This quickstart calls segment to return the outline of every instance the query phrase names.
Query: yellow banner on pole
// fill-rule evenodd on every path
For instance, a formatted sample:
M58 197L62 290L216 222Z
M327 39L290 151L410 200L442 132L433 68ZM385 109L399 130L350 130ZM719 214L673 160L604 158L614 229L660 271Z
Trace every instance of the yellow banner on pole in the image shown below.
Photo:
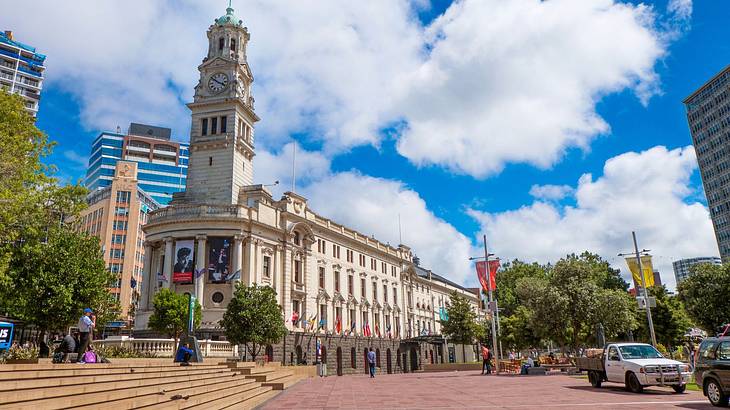
M644 279L646 287L650 287L654 286L654 279L653 270L652 259L651 255L642 255L641 258L641 267L644 275ZM637 286L642 286L641 278L638 267L636 257L632 256L633 257L627 257L626 260L628 266L632 274L634 281Z

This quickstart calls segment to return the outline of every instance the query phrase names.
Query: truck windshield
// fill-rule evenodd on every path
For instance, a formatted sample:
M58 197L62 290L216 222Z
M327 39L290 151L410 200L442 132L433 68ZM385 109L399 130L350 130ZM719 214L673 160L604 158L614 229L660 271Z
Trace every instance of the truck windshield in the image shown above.
M649 345L627 345L619 347L621 354L624 359L649 359L662 358L663 356L653 347Z

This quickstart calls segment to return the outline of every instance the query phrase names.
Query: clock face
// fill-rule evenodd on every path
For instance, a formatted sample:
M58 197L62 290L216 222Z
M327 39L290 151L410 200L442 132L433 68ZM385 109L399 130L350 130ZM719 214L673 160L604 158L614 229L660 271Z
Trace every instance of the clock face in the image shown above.
M214 92L219 92L226 88L228 84L228 76L223 73L216 73L211 76L208 82L208 88Z

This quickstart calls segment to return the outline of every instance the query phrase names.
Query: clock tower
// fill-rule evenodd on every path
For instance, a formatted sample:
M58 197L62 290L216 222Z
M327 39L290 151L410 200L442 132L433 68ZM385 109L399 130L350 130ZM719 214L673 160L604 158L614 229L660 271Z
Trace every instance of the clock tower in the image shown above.
M192 118L190 142L190 158L185 198L185 202L219 204L236 204L240 187L253 184L254 125L260 118L254 113L254 99L251 94L253 76L247 61L247 46L250 36L248 30L234 14L234 10L229 3L226 14L214 21L207 31L208 45L207 55L198 67L200 77L195 89L193 102L188 104Z

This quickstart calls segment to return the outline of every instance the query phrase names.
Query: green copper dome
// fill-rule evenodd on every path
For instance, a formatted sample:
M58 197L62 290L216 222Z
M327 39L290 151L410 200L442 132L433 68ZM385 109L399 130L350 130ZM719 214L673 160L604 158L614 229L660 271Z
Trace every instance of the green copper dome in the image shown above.
M242 21L234 14L234 10L231 5L229 1L229 6L226 10L226 15L222 16L215 20L216 24L221 26L226 25L230 25L242 27L243 25Z

